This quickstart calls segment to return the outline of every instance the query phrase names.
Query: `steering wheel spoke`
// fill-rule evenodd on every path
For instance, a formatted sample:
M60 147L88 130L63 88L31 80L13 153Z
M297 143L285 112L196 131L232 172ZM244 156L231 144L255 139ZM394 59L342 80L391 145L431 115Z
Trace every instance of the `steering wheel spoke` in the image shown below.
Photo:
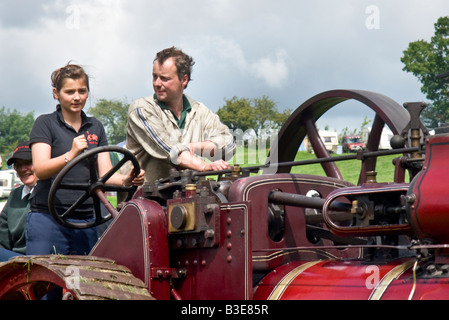
M68 184L62 183L59 185L59 189L72 190L82 190L80 191L87 190L90 186L90 184L86 183L83 184L81 183Z
M78 200L74 203L73 203L71 207L64 212L64 213L60 215L61 218L66 219L72 218L76 218L76 214L75 210L80 206L88 199L90 198L89 193L86 192L85 194L78 198Z
M113 174L117 172L125 163L131 160L131 158L125 155L115 166L100 178L100 182L104 184L111 178Z
M120 186L108 185L104 185L103 190L105 192L128 192L132 191L133 188L134 190L134 186Z

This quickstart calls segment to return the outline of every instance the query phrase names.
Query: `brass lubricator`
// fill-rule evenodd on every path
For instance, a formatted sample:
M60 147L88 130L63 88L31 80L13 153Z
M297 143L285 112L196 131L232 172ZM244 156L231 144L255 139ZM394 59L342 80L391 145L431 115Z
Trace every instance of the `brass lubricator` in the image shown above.
M376 176L377 176L377 172L373 171L370 171L366 172L366 183L377 183Z
M241 171L241 169L239 165L237 164L235 164L232 168L232 174L231 172L232 177L238 177Z
M195 184L188 184L185 186L186 194L186 198L192 198L196 196L196 192L197 188Z
M412 102L410 103L404 103L404 107L406 108L410 115L410 121L408 125L404 128L401 135L405 138L407 137L407 133L410 129L410 147L419 147L421 142L421 131L425 136L429 135L429 131L422 123L420 119L420 115L427 105L426 103L422 102ZM418 151L411 154L411 159L417 159L421 157Z
M351 210L350 210L353 215L359 215L361 219L364 219L366 215L366 210L364 210L364 207L361 202L360 204L358 200L354 200L353 202L352 200L352 205Z
M169 206L168 210L169 216L169 232L191 231L195 229L196 225L195 212L195 202L189 202L187 203L178 204Z
M194 202L187 202L168 206L169 224L169 232L191 231L195 229L196 225L195 210L196 210ZM195 184L187 184L185 188L186 192L186 198L194 198L196 195L196 189L197 189Z

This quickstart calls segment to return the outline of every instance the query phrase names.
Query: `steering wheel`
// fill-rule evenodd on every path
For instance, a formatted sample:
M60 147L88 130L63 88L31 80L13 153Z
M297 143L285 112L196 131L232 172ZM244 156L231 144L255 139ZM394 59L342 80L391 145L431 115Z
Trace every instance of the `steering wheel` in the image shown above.
M95 148L85 152L72 160L60 171L53 183L50 190L48 200L49 211L58 223L64 226L75 229L84 229L100 225L108 221L117 215L117 211L108 200L105 192L112 191L127 193L126 201L130 200L137 189L137 185L128 187L122 186L106 185L106 181L127 162L131 161L134 167L134 172L140 172L140 166L134 155L129 151L123 148L115 146L106 146ZM84 191L84 194L79 197L68 210L62 213L58 213L55 206L55 193L61 189ZM62 182L64 178L70 170L87 158L90 177L89 182L74 184L66 184ZM102 177L98 177L97 162L97 155L104 152L117 152L123 155L123 158L110 170ZM95 218L87 222L84 221L76 222L77 217L76 210L87 200L92 197L93 203ZM105 205L109 213L104 217L101 212L101 202Z

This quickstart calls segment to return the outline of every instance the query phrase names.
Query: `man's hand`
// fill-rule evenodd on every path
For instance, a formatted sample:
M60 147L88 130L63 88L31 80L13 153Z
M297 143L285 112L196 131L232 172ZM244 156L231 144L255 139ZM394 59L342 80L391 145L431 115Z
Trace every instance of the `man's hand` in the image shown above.
M229 169L232 167L228 163L223 160L218 160L211 163L208 163L202 160L201 158L197 157L188 151L183 151L179 156L177 160L179 161L179 167L187 169L190 169L201 172L208 171L215 171Z
M216 171L230 169L231 167L228 163L223 160L219 160L211 163L206 163L204 167L201 171Z

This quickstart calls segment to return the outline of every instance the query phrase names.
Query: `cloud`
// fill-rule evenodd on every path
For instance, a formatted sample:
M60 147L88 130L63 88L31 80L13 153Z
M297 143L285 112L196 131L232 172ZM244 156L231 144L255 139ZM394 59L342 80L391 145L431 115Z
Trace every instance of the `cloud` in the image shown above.
M285 50L279 49L276 53L275 59L271 59L268 57L260 58L253 64L250 67L253 71L256 77L264 81L269 87L276 88L280 88L287 82L289 75L289 68L287 64L288 57Z
M37 26L41 23L42 16L45 12L44 5L50 1L20 0L15 1L0 1L0 28L13 28L24 29L33 28Z
M242 77L248 81L250 79L255 82L259 80L263 81L264 86L270 88L281 88L287 81L290 74L290 68L288 64L289 58L287 52L282 49L276 49L276 51L266 56L246 55L244 49L234 40L215 35L216 36L207 36L201 39L199 47L193 50L195 54L201 55L202 58L208 60L219 61L221 66L226 66L226 69L232 68L236 72Z

